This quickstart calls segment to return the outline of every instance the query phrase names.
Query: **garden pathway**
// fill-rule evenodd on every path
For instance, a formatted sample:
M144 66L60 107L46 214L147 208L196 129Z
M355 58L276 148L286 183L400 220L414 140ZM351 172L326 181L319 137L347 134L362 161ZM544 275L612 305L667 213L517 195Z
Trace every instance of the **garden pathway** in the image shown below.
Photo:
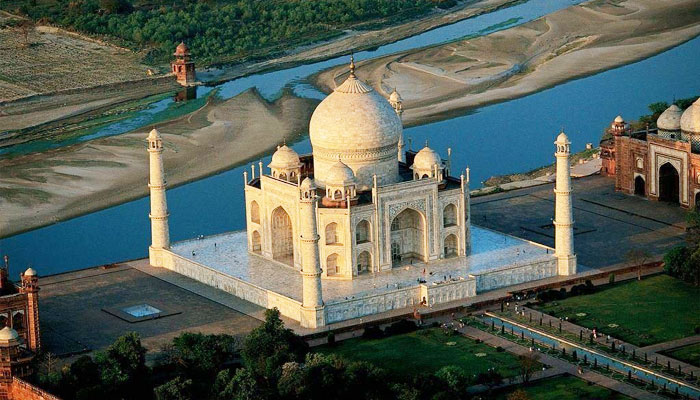
M679 339L660 343L640 348L640 350L645 352L652 353L657 353L677 348L695 344L700 342L700 334L695 335Z
M634 350L638 358L643 357L646 351L649 360L658 358L659 365L670 365L673 370L677 371L679 366L683 372L687 374L692 372L695 377L700 373L700 368L694 366L660 354L658 352L683 345L681 341L688 340L688 344L692 344L700 341L700 335L696 335L690 337L645 347L639 347L612 337L611 340L614 341L619 350L624 345L624 351L629 354ZM523 306L518 307L524 311L526 315L532 314L532 324L537 324L542 317L542 325L549 325L549 320L555 326L561 322L561 326L562 330L578 336L582 330L584 339L590 338L591 330L585 327L566 321L561 321L557 318L533 309ZM610 346L607 336L601 334L593 341L605 346ZM651 352L648 348L654 348Z
M540 362L550 366L559 374L566 373L578 377L587 381L636 399L647 400L662 400L663 398L631 385L597 373L584 369L583 373L579 374L576 366L570 363L540 352ZM482 340L485 343L495 347L499 346L511 353L518 355L530 354L530 350L518 344L509 341L503 338L496 336L473 327L466 326L458 331L469 337Z

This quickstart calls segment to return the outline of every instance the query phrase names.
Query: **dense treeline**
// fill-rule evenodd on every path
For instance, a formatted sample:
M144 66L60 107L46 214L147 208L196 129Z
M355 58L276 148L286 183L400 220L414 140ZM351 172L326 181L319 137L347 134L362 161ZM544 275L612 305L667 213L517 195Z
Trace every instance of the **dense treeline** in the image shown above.
M0 8L31 17L35 21L54 24L87 34L108 36L136 50L149 50L148 61L163 62L169 60L176 44L185 40L199 63L229 62L252 56L262 56L276 50L340 34L341 30L361 23L380 20L395 21L425 13L435 6L446 7L456 4L456 0L318 0L308 1L286 0L150 0L12 0L0 2Z
M130 333L118 339L107 349L93 356L85 355L60 369L44 367L35 380L40 386L66 400L187 400L191 399L212 400L355 400L359 399L376 400L390 399L405 400L465 400L475 398L466 391L470 385L481 384L492 389L502 382L501 374L492 369L471 378L459 367L446 366L434 373L418 373L410 379L398 380L370 363L349 361L333 354L312 353L303 339L284 326L277 309L266 310L266 320L241 341L229 335L209 335L184 333L174 339L172 344L163 347L160 355L151 367L145 363L145 350L137 334ZM383 331L376 327L366 337L380 338L389 335L399 334L418 329L413 322L401 320ZM529 374L540 366L532 356L520 358L520 372ZM455 335L455 331L447 329L444 334Z

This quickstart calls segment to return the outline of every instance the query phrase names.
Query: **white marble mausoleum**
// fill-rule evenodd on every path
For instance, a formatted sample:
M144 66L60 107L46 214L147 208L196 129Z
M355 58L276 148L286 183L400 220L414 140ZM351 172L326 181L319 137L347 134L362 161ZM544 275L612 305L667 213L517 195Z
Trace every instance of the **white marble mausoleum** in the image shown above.
M155 129L148 137L151 157L151 214L153 241L150 251L151 265L165 267L211 285L263 307L277 307L282 314L310 328L400 308L428 306L475 296L479 292L552 276L576 273L572 228L568 141L563 132L557 139L557 210L555 220L557 251L476 227L477 237L472 237L469 208L469 169L453 172L449 149L446 160L427 145L418 152L405 151L401 119L402 101L396 90L387 99L355 76L352 61L347 79L319 104L311 118L309 130L313 154L300 155L286 145L279 146L267 167L260 163L244 176L247 231L169 245L161 137Z

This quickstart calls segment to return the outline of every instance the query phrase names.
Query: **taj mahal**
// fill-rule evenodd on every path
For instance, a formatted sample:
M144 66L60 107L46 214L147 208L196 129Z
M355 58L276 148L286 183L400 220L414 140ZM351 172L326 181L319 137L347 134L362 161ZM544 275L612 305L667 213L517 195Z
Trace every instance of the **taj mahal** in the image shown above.
M574 249L568 138L561 132L555 143L556 172L554 225L555 249L471 225L470 215L469 168L453 169L449 149L445 158L426 144L419 152L405 149L402 121L402 99L395 90L386 98L356 76L352 60L345 80L315 108L308 127L313 154L299 154L285 144L277 148L267 166L260 162L244 174L246 230L170 244L162 138L155 128L149 137L152 245L148 248L151 266L166 268L265 308L277 307L282 315L299 322L302 327L314 329L342 321L402 309L413 309L470 298L490 290L560 275L574 275L577 271Z

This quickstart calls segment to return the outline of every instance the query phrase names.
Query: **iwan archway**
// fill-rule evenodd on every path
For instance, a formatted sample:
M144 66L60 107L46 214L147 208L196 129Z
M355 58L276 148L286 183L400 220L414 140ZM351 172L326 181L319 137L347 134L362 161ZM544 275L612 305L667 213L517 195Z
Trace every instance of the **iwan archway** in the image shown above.
M294 257L293 230L291 220L286 211L282 207L278 207L272 212L271 219L271 237L273 259L292 266L294 265Z
M422 262L426 261L426 238L425 217L419 212L410 208L404 210L393 219L391 225L391 244L392 266L397 266L418 261Z
M680 181L679 174L675 167L670 163L667 162L659 168L659 200L662 201L678 204L679 202L679 195Z

